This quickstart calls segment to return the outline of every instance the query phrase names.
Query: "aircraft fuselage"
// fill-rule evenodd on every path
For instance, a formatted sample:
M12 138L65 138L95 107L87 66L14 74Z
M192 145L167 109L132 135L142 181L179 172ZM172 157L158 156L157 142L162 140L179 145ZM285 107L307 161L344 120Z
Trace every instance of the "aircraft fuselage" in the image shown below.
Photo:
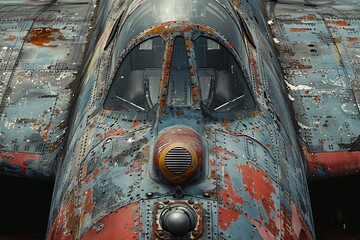
M305 168L288 105L281 71L265 19L262 1L149 0L119 1L99 1L97 22L87 52L88 62L84 67L79 95L74 111L63 158L56 182L49 222L48 239L134 239L313 239L314 233Z

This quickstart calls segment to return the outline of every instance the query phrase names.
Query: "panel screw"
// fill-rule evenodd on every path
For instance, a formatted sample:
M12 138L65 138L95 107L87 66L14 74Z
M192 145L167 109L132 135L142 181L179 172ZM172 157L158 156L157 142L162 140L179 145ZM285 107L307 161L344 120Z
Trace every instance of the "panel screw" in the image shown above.
M153 193L151 192L147 192L146 195L146 197L150 198L148 197L153 197Z
M210 196L211 195L207 192L204 192L203 195L204 197L209 198Z
M193 207L194 209L198 209L199 208L198 204L195 204Z
M194 200L191 199L187 202L192 205L193 203L194 205Z

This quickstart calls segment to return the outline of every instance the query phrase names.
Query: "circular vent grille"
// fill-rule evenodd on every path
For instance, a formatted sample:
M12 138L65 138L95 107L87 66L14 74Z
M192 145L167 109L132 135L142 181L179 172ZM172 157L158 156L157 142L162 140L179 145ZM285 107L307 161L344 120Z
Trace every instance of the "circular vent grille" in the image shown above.
M172 149L166 154L165 160L165 164L167 168L171 173L176 174L182 174L191 166L192 162L192 158L190 154L185 148L181 147L176 147Z

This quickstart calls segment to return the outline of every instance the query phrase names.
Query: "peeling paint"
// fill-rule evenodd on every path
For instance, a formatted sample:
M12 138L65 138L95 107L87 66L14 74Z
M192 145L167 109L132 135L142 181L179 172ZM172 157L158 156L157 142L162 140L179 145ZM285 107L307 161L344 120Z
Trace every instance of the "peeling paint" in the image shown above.
M105 218L101 220L98 224L103 226L100 231L96 231L95 227L93 227L83 235L80 239L86 240L87 239L96 239L100 240L113 239L131 239L138 238L139 234L138 231L140 215L139 214L139 203L133 203L120 209L109 215Z
M350 26L350 24L345 20L327 20L326 22L325 20L326 24L340 26Z
M304 32L310 30L309 28L290 28L290 31L293 32Z
M43 47L54 48L58 46L54 44L47 45L51 42L58 41L64 41L65 39L60 30L59 29L43 28L34 28L29 31L29 33L30 37L26 39L26 43L27 42L31 43L37 46Z
M233 222L236 222L241 214L241 212L237 210L229 208L223 207L219 207L219 225L222 230L226 230L231 226Z

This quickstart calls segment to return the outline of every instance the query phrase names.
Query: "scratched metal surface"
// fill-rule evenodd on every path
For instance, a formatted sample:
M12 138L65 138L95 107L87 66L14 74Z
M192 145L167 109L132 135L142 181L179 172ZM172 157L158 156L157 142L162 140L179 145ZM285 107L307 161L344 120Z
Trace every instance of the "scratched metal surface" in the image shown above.
M360 1L340 1L313 2L313 6L294 1L282 1L268 4L269 23L274 33L274 40L280 53L281 64L285 71L285 79L289 92L289 98L295 110L295 117L298 124L301 138L305 141L305 145L310 153L308 158L311 172L316 175L324 175L333 174L338 175L357 172L360 167L359 141L360 131L360 32ZM340 169L340 165L349 167ZM321 152L329 152L328 156ZM332 157L331 153L339 154ZM322 154L328 159L326 162Z
M92 0L81 3L63 3L38 5L36 1L0 1L0 102L0 131L0 174L6 174L39 178L53 178L56 164L55 160L58 153L66 131L71 102L76 91L76 78L83 60L83 56L91 17L94 6Z
M14 6L23 5L36 5L47 4L51 2L51 0L19 0L1 0L0 3L2 5L16 5Z
M199 100L188 107L169 107L163 97L158 99L159 104L148 112L142 113L102 109L112 81L118 58L112 59L116 39L110 43L108 49L104 47L117 18L125 11L120 26L129 18L128 13L144 10L142 4L155 1L131 1L130 7L119 0L111 3L107 1L99 2L100 24L95 24L97 36L91 40L88 55L92 56L83 76L81 89L72 126L69 130L69 139L56 183L48 226L48 239L108 239L117 237L124 239L157 239L156 227L159 221L155 215L157 206L168 201L181 201L187 204L192 200L201 203L203 226L201 235L193 238L204 239L297 239L302 237L315 238L307 187L305 167L300 151L287 103L281 72L270 37L260 1L189 1L193 3L204 3L227 9L228 18L236 20L238 28L234 28L234 36L240 28L234 9L238 9L251 32L255 47L247 40L236 49L240 55L238 59L247 75L257 106L255 110L214 114L199 107ZM153 158L156 142L160 133L170 128L179 126L193 129L198 132L204 145L204 176L182 187L183 199L174 199L175 186L163 183L155 171L157 167ZM191 49L190 37L197 34L210 36L228 47L232 46L221 33L223 29L212 29L207 26L180 21L177 15L177 21L143 30L122 49L115 49L121 52L120 59L141 41L159 35L171 44L175 36L182 35L189 40L187 54L193 87L192 98L199 99L199 80L196 76L196 57ZM167 95L166 84L168 77L165 67L159 93ZM168 66L172 59L170 46L165 55L164 64ZM163 1L165 8L167 4L184 4L178 1ZM148 7L152 19L157 8Z

